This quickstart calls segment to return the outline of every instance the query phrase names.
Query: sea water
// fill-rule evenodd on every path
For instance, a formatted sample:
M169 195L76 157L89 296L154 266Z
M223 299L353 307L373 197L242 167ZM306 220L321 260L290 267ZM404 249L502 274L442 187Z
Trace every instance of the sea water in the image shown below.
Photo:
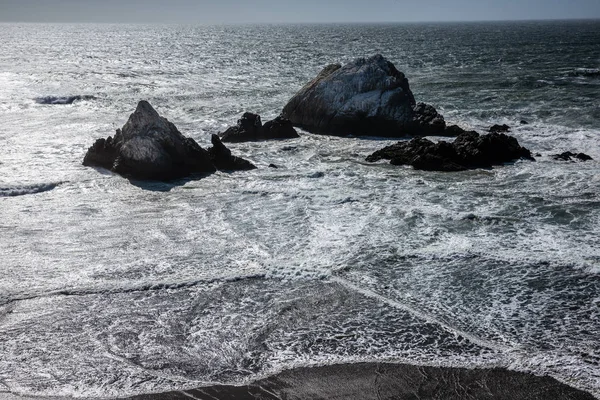
M475 368L497 366L549 376L600 396L600 32L599 21L505 23L349 25L194 26L0 24L0 393L47 396L108 397L190 388L212 383L240 383L291 367L367 360ZM108 171L81 166L83 155L97 138L113 135L143 98L186 134L208 148L211 134L223 131L247 111L259 113L264 121L277 116L291 96L328 64L381 53L406 74L417 100L433 104L452 123L482 132L495 123L511 125L513 135L536 155L537 162L519 161L505 166L454 173L426 172L364 160L368 154L395 141L391 139L318 136L301 131L298 140L230 144L232 152L256 163L257 170L231 173L219 172L199 180L164 183L132 182ZM584 163L557 161L550 156L564 151L585 152L595 159Z

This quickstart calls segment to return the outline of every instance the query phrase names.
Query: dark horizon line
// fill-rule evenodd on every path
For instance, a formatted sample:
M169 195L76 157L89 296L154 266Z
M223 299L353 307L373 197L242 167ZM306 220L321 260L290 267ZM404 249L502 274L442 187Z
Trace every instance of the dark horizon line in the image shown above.
M483 19L461 20L433 20L411 21L346 21L312 22L253 22L132 22L118 21L114 22L104 21L6 21L0 20L0 24L76 24L119 25L180 25L203 26L239 26L262 25L270 25L274 26L281 25L359 25L363 24L376 25L407 24L449 24L472 23L499 23L522 22L562 22L566 21L571 22L581 21L583 22L600 21L600 17L594 17L586 18L574 17L572 18L534 18L512 19Z

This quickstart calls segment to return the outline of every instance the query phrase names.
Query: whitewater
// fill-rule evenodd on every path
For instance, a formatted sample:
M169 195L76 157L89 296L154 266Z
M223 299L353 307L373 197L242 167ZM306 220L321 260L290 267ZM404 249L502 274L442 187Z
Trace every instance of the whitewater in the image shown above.
M600 397L600 53L600 21L555 21L545 22L442 24L183 26L174 25L0 24L0 373L0 394L102 398L192 388L213 383L243 383L292 367L366 361L385 361L437 366L502 367L552 377ZM301 138L281 141L228 144L234 153L253 162L258 169L166 183L131 181L105 170L82 166L86 149L124 124L139 100L148 100L158 112L206 149L211 134L223 131L247 111L259 113L264 122L277 116L288 100L326 65L380 53L406 75L417 100L433 104L449 123L483 132L493 124L509 124L513 135L537 157L535 162L522 160L504 166L453 173L429 172L365 161L365 157L395 139L321 136L300 131ZM585 162L556 161L551 155L565 151L584 152L595 160Z

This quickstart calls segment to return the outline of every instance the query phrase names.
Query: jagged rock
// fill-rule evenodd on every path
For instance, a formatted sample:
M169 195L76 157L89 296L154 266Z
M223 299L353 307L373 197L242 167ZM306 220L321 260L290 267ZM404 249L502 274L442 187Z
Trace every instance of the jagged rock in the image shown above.
M572 158L575 158L581 161L585 161L592 160L594 159L590 156L584 153L573 153L568 151L560 154L555 154L551 156L556 160L569 161L573 161Z
M211 160L217 169L226 171L245 170L251 170L257 167L250 162L237 156L232 155L230 150L222 143L218 135L213 134L211 137L211 142L214 147L207 149Z
M397 143L377 151L367 157L366 161L373 162L383 159L389 159L392 165L411 165L416 169L438 171L458 171L475 168L488 168L494 165L498 165L521 158L534 160L529 150L520 146L515 138L501 133L493 133L481 135L473 131L461 133L452 143L441 141L436 143L424 138L415 138L409 141Z
M247 112L238 121L236 126L231 127L221 134L221 140L225 142L240 142L264 140L296 138L299 136L290 121L280 116L262 125L260 115Z
M295 125L314 133L338 135L363 135L397 137L409 135L423 135L444 134L445 123L443 117L431 106L421 103L417 104L409 87L408 81L403 73L397 70L393 64L380 55L376 55L367 59L361 58L344 66L333 64L326 67L311 81L302 88L287 104L283 109L282 116L288 119Z
M96 166L105 168L125 176L137 179L168 180L184 177L194 173L208 173L215 172L216 168L209 152L202 148L191 138L187 138L180 133L175 126L165 118L160 116L147 101L140 101L135 111L121 129L117 129L116 136L105 139L98 139L88 150L82 163L87 166Z
M505 124L501 125L495 124L489 128L489 132L492 133L505 133L510 131L510 127L509 126Z

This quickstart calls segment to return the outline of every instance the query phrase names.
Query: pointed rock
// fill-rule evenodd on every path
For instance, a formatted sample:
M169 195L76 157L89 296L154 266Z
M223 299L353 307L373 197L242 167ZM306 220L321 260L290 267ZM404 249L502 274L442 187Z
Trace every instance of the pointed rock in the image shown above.
M247 170L256 169L255 165L248 161L239 157L232 155L230 150L222 143L218 135L212 134L211 140L213 147L208 150L211 160L217 169L225 171Z
M188 176L195 173L210 173L216 171L211 154L200 146L191 138L183 136L173 124L163 117L146 101L140 101L136 109L122 128L118 129L114 138L98 139L85 155L83 164L87 166L96 166L105 168L127 177L138 179L161 180L170 180Z

